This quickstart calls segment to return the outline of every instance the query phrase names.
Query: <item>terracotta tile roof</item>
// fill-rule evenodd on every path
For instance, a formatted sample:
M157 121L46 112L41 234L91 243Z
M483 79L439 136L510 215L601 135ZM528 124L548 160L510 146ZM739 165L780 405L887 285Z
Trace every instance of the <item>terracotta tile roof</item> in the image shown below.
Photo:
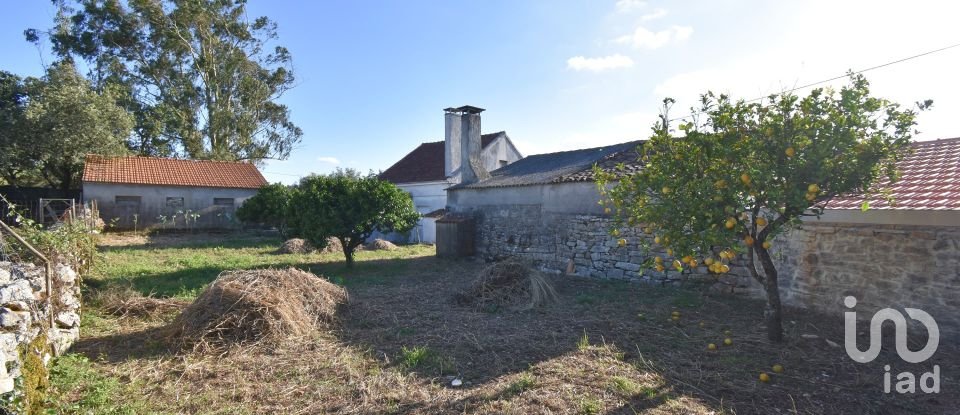
M956 138L914 142L911 145L914 151L897 164L901 172L900 180L890 188L893 201L893 206L881 197L874 197L869 200L869 209L920 210L960 210L960 137ZM831 200L825 208L829 209L860 209L864 197L851 196Z
M437 181L446 180L444 161L444 141L423 143L396 163L380 174L380 178L395 183L411 183ZM485 148L504 132L485 134L481 136L481 146Z
M159 158L135 156L125 157L109 157L94 155L86 155L82 181L87 182L205 187L240 188L257 189L268 183L252 163Z

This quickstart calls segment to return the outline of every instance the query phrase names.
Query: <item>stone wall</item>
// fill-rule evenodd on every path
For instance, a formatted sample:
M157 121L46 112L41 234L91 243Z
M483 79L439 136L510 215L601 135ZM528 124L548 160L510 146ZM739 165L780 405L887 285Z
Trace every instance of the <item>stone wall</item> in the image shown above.
M45 365L53 356L62 354L79 336L80 310L80 293L77 272L65 265L53 265L51 274L52 296L48 307L45 268L27 263L0 262L0 360L0 394L15 391L16 379L24 376L24 361L37 356ZM38 339L44 341L42 345L35 344ZM52 312L53 327L49 327Z
M774 241L773 256L779 263L782 298L786 304L812 308L831 313L844 311L841 299L851 294L859 299L858 310L866 312L886 307L899 308L908 307L921 308L935 317L945 335L957 337L960 332L960 233L960 227L939 227L836 224L809 222L801 230L793 232ZM664 255L652 243L652 237L634 229L622 229L620 237L627 240L626 246L620 247L608 233L612 220L604 216L544 212L539 205L487 205L460 210L476 219L476 246L478 255L487 261L516 255L528 259L543 271L601 278L631 280L657 284L679 284L683 282L707 282L713 289L762 296L761 286L750 277L741 257L732 263L731 272L718 278L707 273L705 267L680 273L674 270L660 272L641 266L655 255Z

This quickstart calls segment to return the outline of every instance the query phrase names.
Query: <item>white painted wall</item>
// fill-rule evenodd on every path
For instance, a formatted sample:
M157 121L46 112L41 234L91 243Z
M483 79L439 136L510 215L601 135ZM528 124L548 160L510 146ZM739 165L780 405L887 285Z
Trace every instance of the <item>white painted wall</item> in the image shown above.
M446 205L446 194L445 189L451 185L446 181L436 181L434 182L407 183L397 184L397 187L411 194L417 211L422 214L428 213L439 209L443 209ZM417 240L415 232L419 232L420 242L433 244L436 240L435 226L433 226L433 219L423 218L418 222L418 227L412 231L408 241L416 242Z

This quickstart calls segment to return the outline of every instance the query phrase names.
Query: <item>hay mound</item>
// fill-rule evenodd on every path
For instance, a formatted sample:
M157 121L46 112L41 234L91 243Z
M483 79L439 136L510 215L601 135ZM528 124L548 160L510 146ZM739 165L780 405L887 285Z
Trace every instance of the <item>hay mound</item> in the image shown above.
M373 251L378 250L395 250L399 248L396 245L386 240L380 239L376 239L365 246L365 249Z
M541 274L519 259L508 259L503 261L493 264L481 271L478 277L467 290L458 294L456 299L459 303L472 306L480 310L503 307L519 310L527 310L554 302L558 298L551 283Z
M187 307L168 327L167 336L183 346L191 346L195 349L222 349L231 345L255 346L260 344L273 345L296 341L334 324L337 307L347 301L347 294L344 289L311 273L291 268L285 270L271 269L224 272Z
M190 303L186 300L167 298L166 299L143 295L139 292L129 287L113 288L95 293L92 300L100 306L102 310L109 314L120 317L126 317L153 318L181 310Z
M306 254L314 251L315 249L309 242L303 239L298 238L294 238L286 241L282 244L277 253L284 254Z
M326 240L326 244L321 251L323 253L343 253L343 247L339 239L332 237L328 237Z

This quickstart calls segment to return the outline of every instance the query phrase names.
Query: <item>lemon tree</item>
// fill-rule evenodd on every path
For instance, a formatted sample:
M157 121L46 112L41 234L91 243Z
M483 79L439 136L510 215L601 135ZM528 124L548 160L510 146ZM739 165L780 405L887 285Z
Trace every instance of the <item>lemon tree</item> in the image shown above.
M896 163L908 151L918 111L930 106L931 102L918 103L917 108L905 108L887 100L871 96L867 79L851 74L849 83L839 90L815 89L803 98L790 93L769 96L761 102L748 102L710 93L703 95L693 119L673 126L668 113L673 100L665 99L664 110L650 137L639 151L645 169L631 175L596 169L602 199L615 217L614 237L622 227L640 227L667 255L655 257L647 264L657 270L695 268L702 265L712 274L729 273L732 260L743 265L764 288L767 299L765 318L770 340L782 341L781 308L776 263L771 254L774 236L800 226L803 216L820 216L827 201L839 195L867 194L876 184L897 179Z

